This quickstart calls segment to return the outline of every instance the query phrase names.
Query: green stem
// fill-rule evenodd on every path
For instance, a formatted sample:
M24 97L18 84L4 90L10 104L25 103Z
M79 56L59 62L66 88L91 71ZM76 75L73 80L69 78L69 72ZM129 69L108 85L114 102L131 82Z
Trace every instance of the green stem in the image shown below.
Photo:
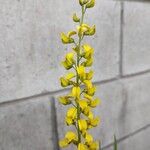
M80 107L78 103L76 103L77 107L77 125L78 139L78 144L81 143L81 133L79 127L78 120L80 120L81 110L80 112ZM77 54L77 68L80 64L80 53L81 43L83 39L83 37L79 36L79 42L78 46L79 48L79 52ZM86 9L85 10L83 5L82 7L82 16L80 22L80 27L83 23L85 11ZM78 86L79 84L79 76L77 72L77 77L76 80Z

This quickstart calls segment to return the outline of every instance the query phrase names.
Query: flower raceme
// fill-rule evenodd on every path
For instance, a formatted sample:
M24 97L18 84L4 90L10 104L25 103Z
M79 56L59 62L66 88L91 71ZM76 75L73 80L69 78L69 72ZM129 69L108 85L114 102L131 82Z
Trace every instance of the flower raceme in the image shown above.
M68 131L63 139L59 141L59 145L64 148L72 144L76 146L77 150L98 150L99 146L98 142L94 140L93 136L89 132L90 129L96 127L99 123L99 118L93 115L93 110L96 106L100 104L99 98L94 97L96 90L95 86L92 82L93 74L94 74L93 70L89 69L93 65L93 60L94 48L89 44L83 42L84 36L90 36L94 35L96 30L95 25L91 26L85 23L84 22L84 16L87 9L94 7L95 3L95 0L79 0L79 4L81 5L82 12L82 16L78 17L76 13L73 14L73 21L79 24L76 29L67 33L68 34L62 33L61 38L63 44L70 44L72 47L72 52L67 53L62 63L65 69L70 71L67 74L60 78L60 82L62 87L69 87L71 88L70 92L66 95L59 97L59 102L63 105L68 105L69 107L66 113L65 122L67 126L74 126L76 130Z

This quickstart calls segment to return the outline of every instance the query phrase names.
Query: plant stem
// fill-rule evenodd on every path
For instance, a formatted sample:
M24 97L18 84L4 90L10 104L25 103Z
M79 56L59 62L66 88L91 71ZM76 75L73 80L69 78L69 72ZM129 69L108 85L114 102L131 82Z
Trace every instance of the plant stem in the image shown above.
M79 127L78 120L80 120L81 110L80 112L80 107L78 102L76 102L77 108L77 125L78 139L78 144L81 143L81 133ZM77 54L77 67L79 67L80 63L80 52L81 44L83 37L79 36L79 41L78 45L79 51ZM82 16L80 22L80 27L83 23L85 10L84 11L84 6L82 6ZM77 72L77 74L76 80L78 87L79 85L79 76Z

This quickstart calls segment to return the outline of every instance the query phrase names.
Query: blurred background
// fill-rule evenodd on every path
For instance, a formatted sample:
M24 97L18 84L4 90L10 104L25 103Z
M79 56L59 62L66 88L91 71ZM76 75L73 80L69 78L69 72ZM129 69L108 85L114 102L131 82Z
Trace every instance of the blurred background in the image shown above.
M72 49L61 44L60 37L60 33L69 31L76 27L72 20L72 14L75 12L80 13L80 8L77 0L0 0L0 150L59 150L57 143L58 139L62 138L67 129L64 124L64 119L66 108L58 104L57 97L69 91L70 89L63 90L60 86L59 81L59 77L66 73L60 63L66 53ZM150 150L150 1L138 0L140 1L131 1L97 0L95 8L88 11L85 20L91 25L95 24L97 28L97 32L94 37L85 39L95 48L95 59L93 68L95 71L94 82L97 86L97 91L96 96L101 97L102 103L95 111L95 115L101 116L101 125L94 129L93 133L96 139L101 140L103 149L108 150L112 150L113 135L115 134L119 142L119 150Z

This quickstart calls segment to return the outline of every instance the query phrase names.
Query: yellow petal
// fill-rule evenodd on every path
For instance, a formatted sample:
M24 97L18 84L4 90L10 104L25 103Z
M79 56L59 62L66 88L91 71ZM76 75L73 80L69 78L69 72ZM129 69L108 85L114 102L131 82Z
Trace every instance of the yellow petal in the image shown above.
M92 112L90 111L88 115L89 120L90 119L93 119L94 116Z
M86 134L85 139L87 143L88 141L88 143L93 141L93 139L92 135L91 135L87 133Z
M79 75L81 75L85 74L85 67L83 66L79 66L78 68L77 66L77 71Z
M84 107L83 113L84 115L89 116L90 111L90 107L86 107L85 109Z
M88 122L91 126L96 127L98 125L99 121L100 121L98 117L93 119L88 120Z
M85 131L87 128L87 124L86 120L81 119L79 120L78 121L80 131Z
M67 35L70 39L70 37L76 34L76 31L71 31L70 32L69 31Z
M81 143L79 143L78 146L78 150L87 150L87 149L86 145L85 145Z
M90 102L92 100L92 96L89 95L85 93L84 96L84 98L88 99Z
M84 83L88 89L92 88L92 86L93 86L91 81L89 80L84 80Z
M71 53L71 52L66 55L66 60L71 64L73 64L75 62L74 57L74 53Z
M85 32L89 31L90 27L90 26L86 24L81 24L83 25L77 26L78 35L80 36L84 34Z
M65 121L68 126L73 124L74 123L74 119L70 118L71 117L67 117L66 116Z
M92 57L88 59L84 62L81 64L85 67L89 67L92 66L93 62L93 58Z
M89 73L86 73L86 80L90 80L94 77L93 76L94 73L91 69Z
M89 59L91 58L94 52L94 49L88 44L84 44L83 47L84 52L83 55L84 58Z
M81 26L86 28L89 29L90 29L90 26L87 24L83 23Z
M77 116L77 109L73 107L72 107L70 108L69 108L67 112L65 122L66 120L67 125L70 125L74 123Z
M77 67L77 72L79 76L82 81L86 78L85 67L80 65L81 66Z
M78 101L80 107L83 111L88 105L87 102L83 100L79 100L81 101Z
M98 98L90 102L90 107L94 107L93 108L100 104L100 98L99 100Z
M69 80L75 77L75 74L72 72L69 73L64 77Z
M65 68L66 69L68 70L72 68L73 64L66 61L63 61L62 64Z
M67 117L74 118L72 119L76 118L77 113L77 109L73 107L72 107L68 109L67 113Z
M95 94L96 88L95 86L90 87L92 88L87 88L87 92L86 93L91 96L93 96Z
M75 42L74 41L73 39L68 37L68 36L63 33L61 33L61 39L63 44L67 44Z
M62 149L63 148L68 146L68 140L67 139L63 139L59 141L59 145Z
M69 79L68 81L66 78L62 77L60 79L61 85L62 87L66 87L70 85Z
M89 29L89 30L84 33L84 35L91 36L95 34L96 30L96 26L94 24L94 26Z
M81 91L80 87L76 86L75 85L72 89L72 96L76 98L79 98L80 96Z
M75 62L74 57L74 53L68 53L67 55L66 53L65 59L66 60L62 62L63 66L68 70L72 68Z
M97 142L90 142L89 144L88 142L89 148L91 150L98 150L99 148L99 143Z
M60 97L59 98L59 102L64 105L72 104L71 103L71 102L68 98L64 96L65 97L62 96Z
M66 133L65 138L68 139L69 143L70 142L78 137L76 135L74 132L70 131Z

